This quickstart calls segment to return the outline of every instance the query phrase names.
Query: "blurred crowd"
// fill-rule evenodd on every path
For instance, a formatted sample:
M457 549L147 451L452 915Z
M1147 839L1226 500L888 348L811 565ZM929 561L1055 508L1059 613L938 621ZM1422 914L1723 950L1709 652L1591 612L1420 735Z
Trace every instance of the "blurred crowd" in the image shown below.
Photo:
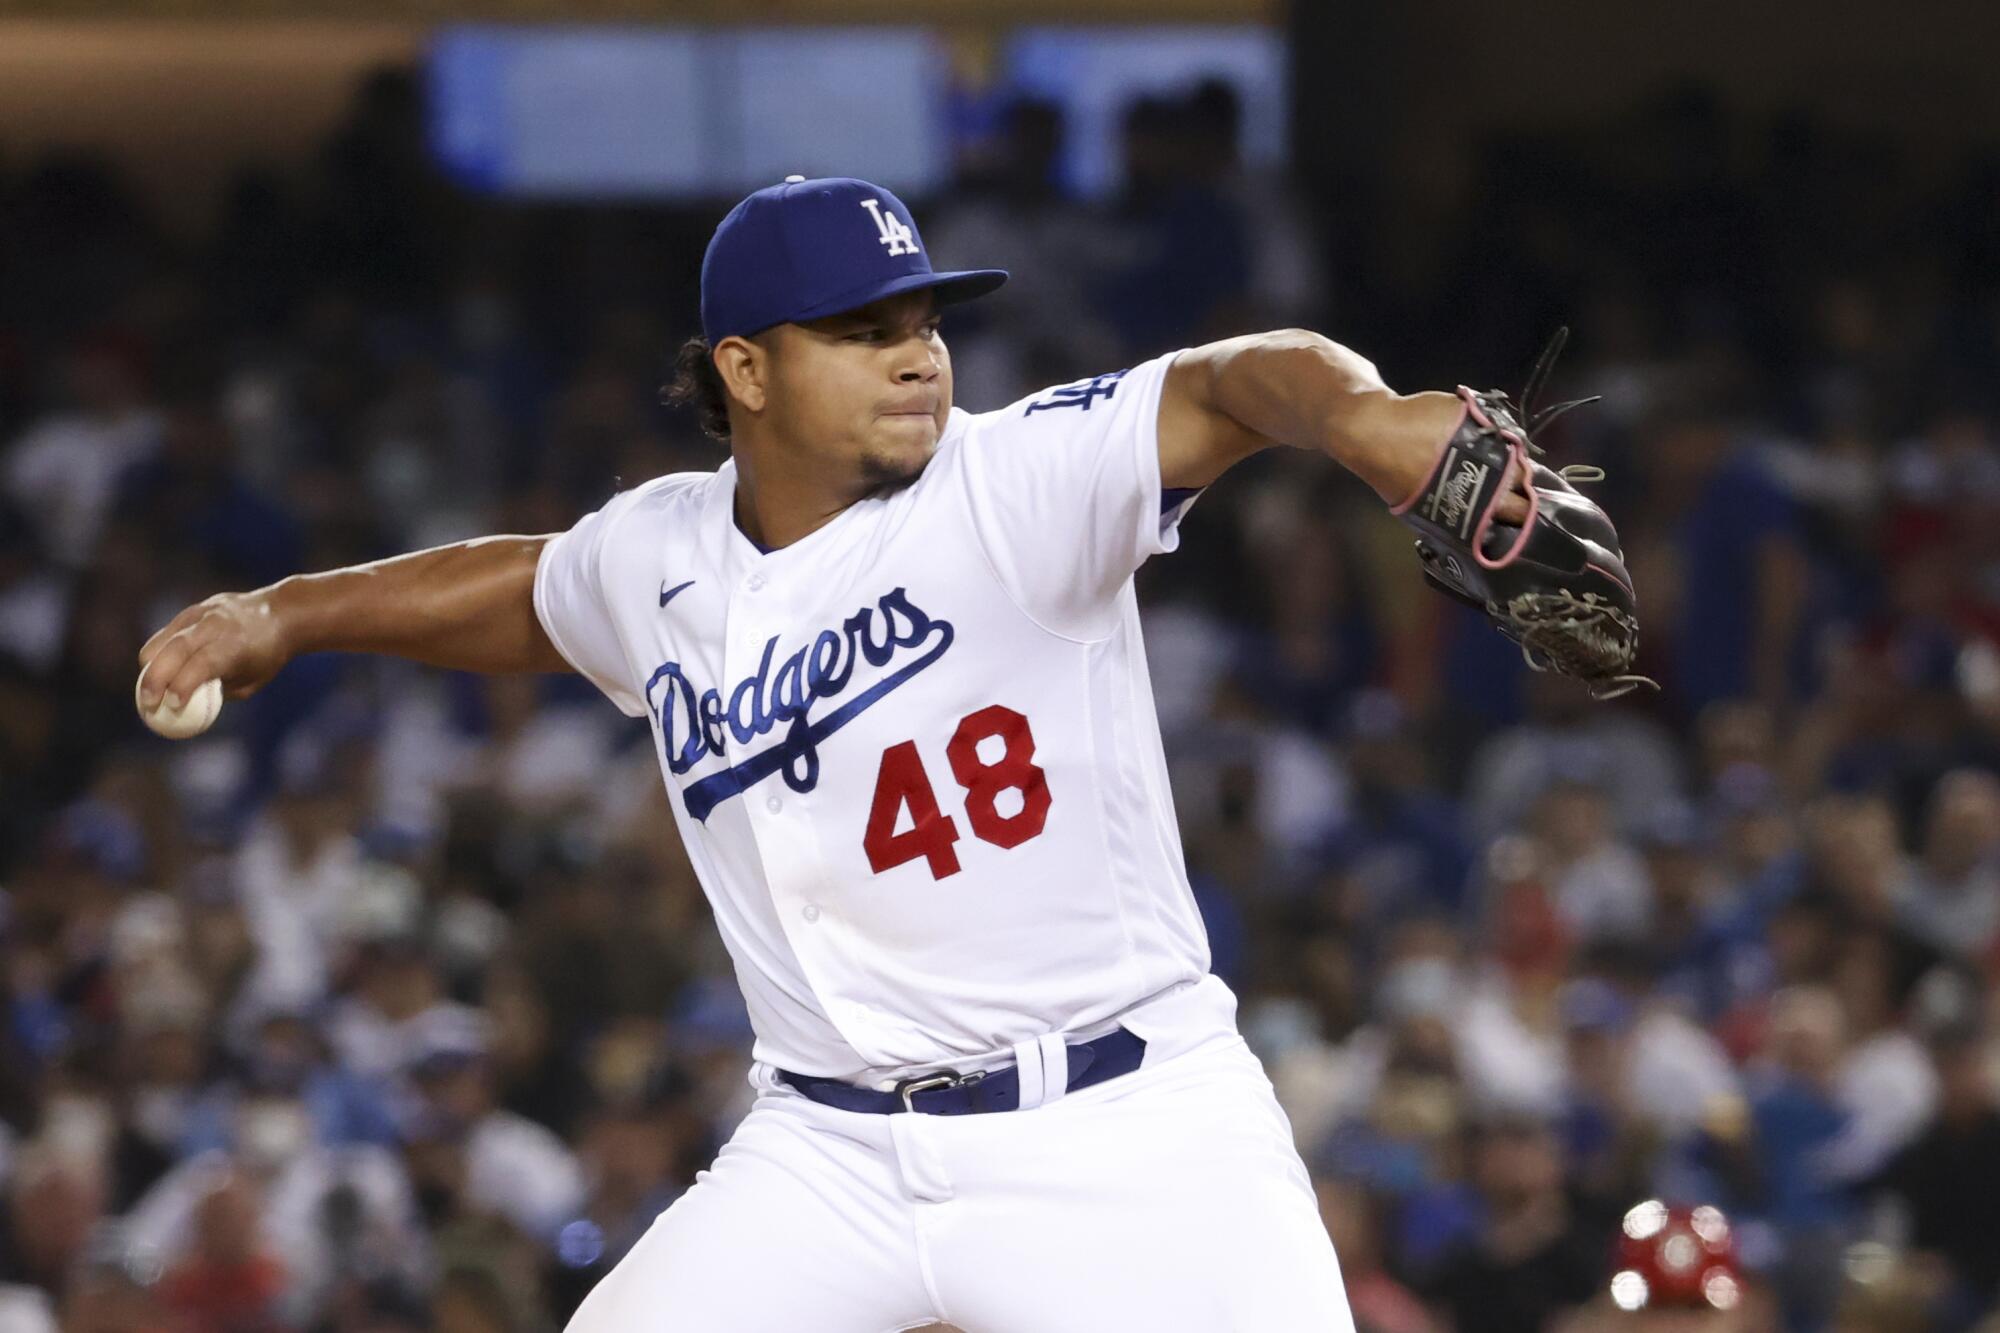
M1302 323L1370 354L1399 388L1512 382L1556 322L1579 327L1556 390L1605 395L1550 438L1551 462L1598 462L1640 588L1646 668L1665 689L1601 706L1538 674L1480 620L1422 589L1405 533L1363 487L1303 453L1261 455L1194 504L1181 551L1142 572L1148 643L1191 872L1223 975L1291 1116L1367 1333L1573 1329L1620 1317L1614 1254L1640 1200L1720 1209L1732 1222L1731 1328L1990 1328L2000 1307L2000 489L1993 372L2000 363L2000 172L1991 161L1920 175L1887 145L1796 118L1744 121L1693 91L1654 98L1590 128L1469 146L1448 224L1403 227L1387 194L1340 196L1242 165L1234 96L1211 82L1134 101L1122 119L1123 184L1103 202L1064 191L1061 113L1039 103L1000 104L963 147L959 181L915 209L938 265L1006 265L1014 285L944 323L968 409L1220 335ZM426 161L416 84L378 74L307 170L244 172L206 234L172 235L114 173L86 156L0 163L0 1329L526 1333L554 1327L711 1157L746 1108L749 1032L729 967L668 817L649 737L574 677L482 679L337 654L303 658L196 742L151 738L130 705L138 646L179 608L208 594L489 532L555 532L635 480L719 461L692 421L658 406L668 350L693 329L699 253L722 208L530 206L458 193Z

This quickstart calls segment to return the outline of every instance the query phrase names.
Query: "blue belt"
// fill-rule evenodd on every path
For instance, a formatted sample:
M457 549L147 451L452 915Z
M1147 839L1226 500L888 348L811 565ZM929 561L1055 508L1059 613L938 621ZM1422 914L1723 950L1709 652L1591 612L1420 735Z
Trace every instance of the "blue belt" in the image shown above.
M1011 1066L961 1075L947 1071L914 1076L885 1091L856 1087L840 1080L776 1070L777 1076L814 1101L848 1111L887 1114L909 1111L940 1115L957 1115L1016 1110L1021 1103L1018 1067ZM1145 1040L1122 1028L1089 1042L1067 1046L1068 1079L1065 1091L1074 1092L1140 1068L1146 1046Z

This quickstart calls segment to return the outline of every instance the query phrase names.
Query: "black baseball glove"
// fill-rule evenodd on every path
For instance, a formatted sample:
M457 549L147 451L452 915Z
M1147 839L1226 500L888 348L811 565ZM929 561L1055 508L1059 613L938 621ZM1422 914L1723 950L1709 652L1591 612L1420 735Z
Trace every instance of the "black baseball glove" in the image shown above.
M1529 667L1579 678L1602 700L1657 682L1631 672L1638 645L1636 601L1615 529L1604 511L1571 483L1603 479L1602 469L1579 464L1553 470L1540 463L1536 435L1559 415L1594 398L1556 404L1537 413L1532 406L1568 336L1562 328L1539 356L1517 409L1505 393L1458 388L1465 412L1427 479L1411 497L1392 511L1420 533L1415 546L1427 579L1445 593L1483 612L1521 648ZM1495 507L1524 473L1529 478L1527 522L1518 526L1496 520Z

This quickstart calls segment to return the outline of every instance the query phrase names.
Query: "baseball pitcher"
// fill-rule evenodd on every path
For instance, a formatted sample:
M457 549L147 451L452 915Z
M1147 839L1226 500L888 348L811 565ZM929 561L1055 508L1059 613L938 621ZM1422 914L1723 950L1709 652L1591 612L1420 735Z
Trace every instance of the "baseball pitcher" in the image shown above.
M300 652L369 650L473 672L579 672L652 733L670 807L725 939L754 1025L754 1106L715 1161L588 1298L572 1329L888 1333L944 1320L970 1333L1352 1329L1338 1268L1284 1114L1235 1025L1235 997L1216 976L1186 877L1142 644L1132 576L1148 557L1172 551L1187 507L1235 461L1275 444L1319 451L1357 474L1415 527L1425 576L1489 613L1538 667L1583 676L1604 694L1628 688L1636 634L1629 580L1604 514L1535 458L1534 416L1498 393L1393 393L1366 359L1313 332L1286 330L1231 339L1073 381L976 416L956 407L941 310L1002 286L1004 271L934 272L911 213L890 191L854 178L789 179L744 198L715 230L701 270L701 337L684 350L676 391L731 451L719 468L640 483L556 535L491 537L209 599L184 611L143 646L142 708L218 680L231 698L251 693Z

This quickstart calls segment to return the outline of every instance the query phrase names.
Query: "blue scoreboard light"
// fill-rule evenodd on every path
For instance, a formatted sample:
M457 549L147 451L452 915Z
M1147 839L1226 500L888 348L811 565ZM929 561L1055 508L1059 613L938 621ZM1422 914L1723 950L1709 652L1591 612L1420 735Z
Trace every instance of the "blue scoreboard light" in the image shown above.
M945 111L947 63L932 35L916 28L722 29L470 25L441 28L428 54L431 151L456 180L481 192L558 199L710 197L744 193L793 173L858 175L917 193L943 184L951 165Z

